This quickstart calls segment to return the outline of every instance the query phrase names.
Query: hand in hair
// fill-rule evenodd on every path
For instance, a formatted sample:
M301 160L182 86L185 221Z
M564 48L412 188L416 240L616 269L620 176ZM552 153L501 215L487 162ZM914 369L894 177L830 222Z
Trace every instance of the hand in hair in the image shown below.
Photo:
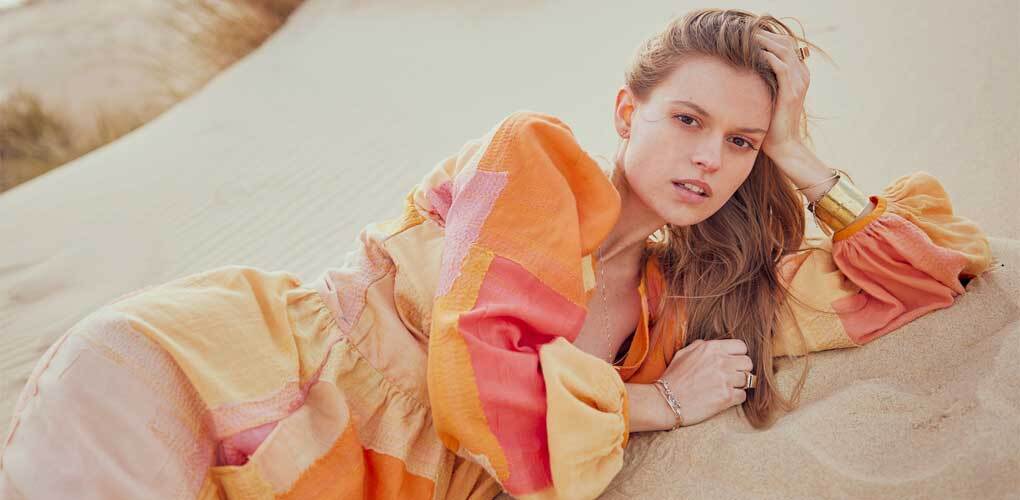
M806 64L797 54L798 42L793 36L768 32L760 29L754 36L763 46L763 52L776 75L779 88L774 107L770 126L762 145L763 152L774 160L786 151L795 149L802 145L801 122L804 111L804 103L810 80L810 73Z
M745 372L753 371L752 359L746 355L747 349L745 342L738 339L705 340L697 339L676 353L662 377L669 386L679 402L681 413L685 426L696 424L732 406L743 403L747 397L746 390L742 389L746 381ZM672 416L671 410L664 404L665 409Z

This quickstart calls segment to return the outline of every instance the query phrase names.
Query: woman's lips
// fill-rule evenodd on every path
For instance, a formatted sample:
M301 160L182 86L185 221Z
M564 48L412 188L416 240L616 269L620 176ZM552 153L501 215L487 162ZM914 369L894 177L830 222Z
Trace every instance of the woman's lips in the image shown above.
M701 203L707 200L708 196L699 194L685 187L681 184L674 182L673 186L679 198L683 201L694 204Z
M680 184L685 183L690 184L696 186L701 189L701 190L706 197L710 197L712 194L712 190L711 186L707 183L701 180L697 179L674 179L672 182L676 184Z

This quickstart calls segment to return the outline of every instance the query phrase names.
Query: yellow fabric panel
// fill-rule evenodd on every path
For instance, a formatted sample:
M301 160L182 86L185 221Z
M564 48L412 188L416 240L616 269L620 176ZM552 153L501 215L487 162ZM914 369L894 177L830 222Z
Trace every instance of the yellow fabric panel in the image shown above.
M254 500L274 500L276 496L271 485L265 480L258 469L254 467L236 466L219 466L210 468L212 476L219 483L226 498L240 498Z
M573 499L595 498L604 490L622 467L627 427L625 410L627 395L625 385L612 366L582 351L564 338L560 337L540 347L540 357L547 394L547 427L551 468L555 493L554 498Z
M196 500L224 500L226 494L221 489L218 482L217 482L210 473L205 478Z
M177 279L114 303L109 307L126 315L134 329L145 334L169 353L195 386L202 398L211 408L260 400L276 395L286 382L305 381L321 363L325 346L323 337L329 330L330 319L328 310L322 302L314 299L315 290L300 287L300 280L288 272L269 272L245 266L227 266Z
M776 335L773 340L773 356L801 355L807 352L858 346L847 336L841 321L831 306L832 301L858 293L860 288L847 278L836 265L831 254L832 242L823 237L806 238L805 246L813 249L789 257L780 265L780 272L790 287L789 312L784 308L781 313Z

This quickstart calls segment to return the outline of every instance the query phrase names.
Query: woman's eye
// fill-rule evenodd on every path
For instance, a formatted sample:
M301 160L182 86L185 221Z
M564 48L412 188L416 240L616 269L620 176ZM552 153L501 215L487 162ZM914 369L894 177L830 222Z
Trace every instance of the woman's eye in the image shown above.
M679 115L675 115L675 117L685 124L689 125L696 120L694 118L687 115L681 115L683 114Z
M740 147L742 148L746 148L753 149L753 148L752 144L748 141L740 137L736 137L735 139L734 137L734 143Z

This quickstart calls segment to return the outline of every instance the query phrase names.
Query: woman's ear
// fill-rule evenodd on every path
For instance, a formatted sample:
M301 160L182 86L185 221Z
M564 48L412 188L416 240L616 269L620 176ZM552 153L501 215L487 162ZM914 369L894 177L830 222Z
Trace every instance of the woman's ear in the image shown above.
M614 125L621 138L629 138L631 130L631 118L634 108L634 100L629 88L624 84L618 91L616 98L616 103L614 109Z

